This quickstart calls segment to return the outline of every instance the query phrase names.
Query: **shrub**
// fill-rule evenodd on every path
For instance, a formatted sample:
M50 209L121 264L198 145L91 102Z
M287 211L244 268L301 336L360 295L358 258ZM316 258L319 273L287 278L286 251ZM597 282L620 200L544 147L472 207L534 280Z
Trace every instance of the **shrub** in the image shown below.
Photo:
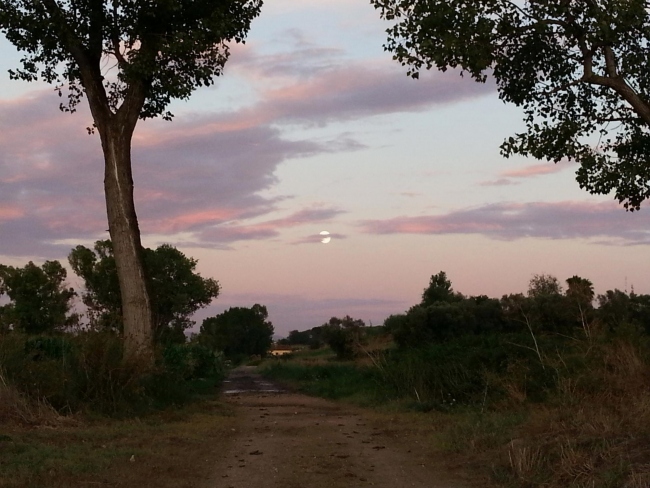
M152 371L145 372L136 364L124 364L123 359L123 347L121 338L111 331L85 331L77 334L51 337L29 336L18 333L7 334L0 343L0 370L4 371L5 381L28 400L34 402L44 402L60 412L89 410L111 415L119 415L141 412L150 408L182 403L192 397L195 387L205 390L207 386L212 387L223 379L225 368L222 357L198 344L168 346L161 354L157 367ZM198 378L210 378L201 385L193 382Z
M223 355L219 352L214 351L205 345L197 343L191 344L171 344L165 347L162 354L163 355L162 364L164 369L170 372L177 374L186 380L200 378L208 378L210 377L222 380L225 374L225 365Z

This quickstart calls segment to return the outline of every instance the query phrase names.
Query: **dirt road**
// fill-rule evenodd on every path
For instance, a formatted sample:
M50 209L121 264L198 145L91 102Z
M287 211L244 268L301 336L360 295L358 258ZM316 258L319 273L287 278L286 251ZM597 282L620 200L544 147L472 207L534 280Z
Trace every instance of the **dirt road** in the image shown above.
M260 378L250 366L235 370L225 385L225 392L239 418L229 452L224 455L215 472L214 488L349 488L361 487L396 488L406 487L429 488L468 488L470 485L446 472L445 467L424 456L416 444L411 445L408 439L396 438L375 419L371 419L360 410L324 400L289 392Z

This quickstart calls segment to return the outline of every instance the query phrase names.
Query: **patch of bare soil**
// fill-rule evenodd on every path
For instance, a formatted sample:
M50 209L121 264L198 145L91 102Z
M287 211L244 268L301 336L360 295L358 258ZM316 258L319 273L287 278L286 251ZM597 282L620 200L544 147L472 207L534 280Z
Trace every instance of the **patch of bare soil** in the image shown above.
M468 488L470 483L454 475L439 461L433 460L408 441L397 438L389 426L383 426L359 409L324 400L286 391L262 379L254 373L254 368L238 368L229 379L225 389L239 419L233 432L229 450L217 464L211 486L217 488L311 488L364 487L395 488L408 487L431 488Z

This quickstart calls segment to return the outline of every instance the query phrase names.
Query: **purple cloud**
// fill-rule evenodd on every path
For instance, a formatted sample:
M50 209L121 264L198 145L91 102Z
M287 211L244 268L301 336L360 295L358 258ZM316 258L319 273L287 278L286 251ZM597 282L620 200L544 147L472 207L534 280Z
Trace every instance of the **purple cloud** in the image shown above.
M305 80L297 80L284 86L266 91L263 95L264 100L252 110L259 116L283 122L296 123L322 124L333 121L349 120L378 115L394 113L426 110L432 106L452 103L482 96L495 90L491 83L479 84L460 77L455 73L435 73L420 80L412 80L390 66L358 64L333 67L322 72L316 77Z
M513 181L511 179L505 178L498 178L500 179L485 181L480 183L481 186L504 186L517 185L521 182Z
M606 239L604 242L646 245L650 244L650 214L646 212L625 212L622 207L612 202L597 203L569 202L548 203L497 203L474 208L459 210L440 215L410 217L406 216L383 220L368 220L359 223L364 232L374 234L478 234L497 239L512 240L528 237L555 239L592 238Z
M320 154L365 149L351 134L343 134L330 140L287 140L282 135L283 124L315 125L396 112L423 110L430 106L476 97L494 90L493 86L476 84L453 75L435 74L432 80L412 81L390 63L375 65L344 59L339 51L308 46L284 54L264 56L250 50L241 52L239 66L234 56L234 70L252 77L274 79L261 89L259 101L249 107L230 112L181 116L171 124L158 121L142 122L136 130L133 146L133 165L136 204L143 233L173 235L182 232L194 233L197 240L217 245L238 240L277 237L281 222L246 225L246 219L258 218L276 210L283 197L264 197L260 193L277 183L275 172L279 164L289 159ZM59 113L55 94L45 91L15 100L0 100L0 253L14 255L61 256L62 248L51 243L64 239L88 240L107 236L103 189L103 161L98 136L88 136L85 129L91 124L91 117L84 105L75 116Z

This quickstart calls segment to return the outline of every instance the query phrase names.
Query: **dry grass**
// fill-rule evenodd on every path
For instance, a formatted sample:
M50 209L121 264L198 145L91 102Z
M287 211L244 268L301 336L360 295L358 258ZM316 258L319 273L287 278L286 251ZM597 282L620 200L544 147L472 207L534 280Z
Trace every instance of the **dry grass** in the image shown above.
M508 448L508 458L510 467L516 478L522 480L527 480L531 478L537 470L539 466L543 461L543 456L541 450L537 447L530 446L520 439L515 439L510 442Z
M650 357L644 353L648 347L628 339L585 346L582 354L591 362L580 374L568 373L563 364L569 358L545 358L549 366L557 369L559 380L555 392L543 403L530 403L514 374L501 377L501 385L508 397L490 409L480 412L470 409L450 413L430 412L425 414L394 412L396 431L419 432L420 442L429 447L432 458L442 454L444 458L486 476L483 486L566 488L650 488ZM499 378L489 378L495 384Z
M511 478L518 481L518 486L534 486L539 483L547 487L650 487L650 452L647 447L650 441L650 366L644 358L642 347L630 341L620 341L602 345L588 352L596 357L585 377L565 377L560 380L557 396L549 403L532 407L528 419L516 429L516 436L526 441L512 441L509 448L507 465Z
M62 416L45 401L41 400L29 401L14 388L7 384L7 383L0 369L0 425L15 424L19 425L32 426L40 425L55 426L71 422L74 420Z

